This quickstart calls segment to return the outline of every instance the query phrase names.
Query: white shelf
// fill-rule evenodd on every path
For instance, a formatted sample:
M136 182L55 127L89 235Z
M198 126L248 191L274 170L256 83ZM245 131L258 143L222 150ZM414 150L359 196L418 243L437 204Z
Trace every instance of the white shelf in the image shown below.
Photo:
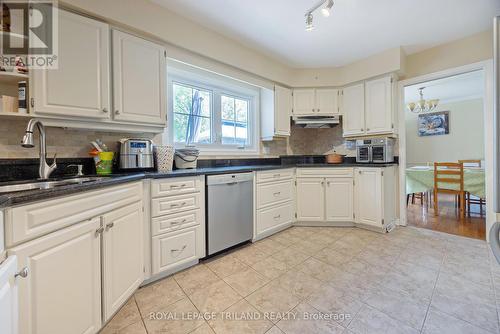
M18 119L34 117L33 115L29 114L23 114L15 112L6 112L0 111L0 118L14 119Z
M8 72L0 71L0 83L17 83L21 81L26 81L29 79L29 75L25 74L15 73L17 72Z

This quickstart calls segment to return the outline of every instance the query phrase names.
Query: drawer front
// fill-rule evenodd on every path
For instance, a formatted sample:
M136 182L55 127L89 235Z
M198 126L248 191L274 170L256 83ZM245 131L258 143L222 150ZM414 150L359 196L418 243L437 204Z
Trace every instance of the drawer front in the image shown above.
M24 242L74 224L103 214L123 206L142 201L143 195L142 181L113 187L108 187L94 191L88 191L73 195L50 200L37 202L7 209L5 225L6 233L5 238L7 247Z
M197 209L201 207L201 193L194 193L192 194L182 195L159 198L152 199L151 203L152 205L151 211L152 217L156 217L185 211Z
M257 185L257 209L279 203L289 201L293 199L294 187L293 180L289 180L280 182L271 182Z
M297 169L297 177L349 177L353 177L353 168L345 168L333 167L329 168L325 167L323 168L301 168Z
M180 265L187 262L193 261L199 258L200 250L198 248L201 244L199 238L200 238L199 227L183 230L177 233L169 233L156 236L152 238L152 248L153 254L152 258L153 274L159 273Z
M294 174L294 169L292 168L290 169L280 169L265 171L259 171L258 170L256 179L258 183L284 180L293 178Z
M158 197L169 196L192 193L201 191L203 189L204 185L203 177L191 177L187 178L179 178L159 180L153 180L151 186L151 193L153 198Z
M183 212L175 214L158 217L152 219L152 235L154 236L159 235L164 233L176 231L192 227L198 226L202 223L201 210L199 209L191 211Z
M294 209L292 202L260 210L257 211L257 234L263 233L271 229L284 225L293 223Z

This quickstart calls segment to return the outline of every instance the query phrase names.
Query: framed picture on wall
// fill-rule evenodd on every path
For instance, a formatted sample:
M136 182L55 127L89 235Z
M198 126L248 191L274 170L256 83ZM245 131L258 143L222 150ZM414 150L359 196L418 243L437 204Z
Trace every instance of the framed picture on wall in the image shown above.
M440 112L427 113L418 115L418 136L426 136L445 135L449 134L449 111L438 111Z

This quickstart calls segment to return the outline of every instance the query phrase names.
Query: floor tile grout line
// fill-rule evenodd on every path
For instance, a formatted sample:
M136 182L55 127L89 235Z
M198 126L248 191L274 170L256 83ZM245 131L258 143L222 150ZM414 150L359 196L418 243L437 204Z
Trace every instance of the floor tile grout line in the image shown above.
M436 278L430 299L429 304L427 308L426 314L423 321L422 326L420 330L420 333L422 333L425 327L425 326L429 313L432 303L436 288L441 274L441 270L446 256L446 253L443 257L441 264L439 268L437 277Z

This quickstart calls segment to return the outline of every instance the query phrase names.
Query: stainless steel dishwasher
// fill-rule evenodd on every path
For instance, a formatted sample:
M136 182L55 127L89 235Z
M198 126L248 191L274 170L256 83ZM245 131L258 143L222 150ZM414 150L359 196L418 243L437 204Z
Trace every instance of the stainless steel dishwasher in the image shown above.
M253 235L253 173L238 173L234 174L212 175L207 176L207 227L206 231L207 235L207 255L211 255L236 245L252 239Z

